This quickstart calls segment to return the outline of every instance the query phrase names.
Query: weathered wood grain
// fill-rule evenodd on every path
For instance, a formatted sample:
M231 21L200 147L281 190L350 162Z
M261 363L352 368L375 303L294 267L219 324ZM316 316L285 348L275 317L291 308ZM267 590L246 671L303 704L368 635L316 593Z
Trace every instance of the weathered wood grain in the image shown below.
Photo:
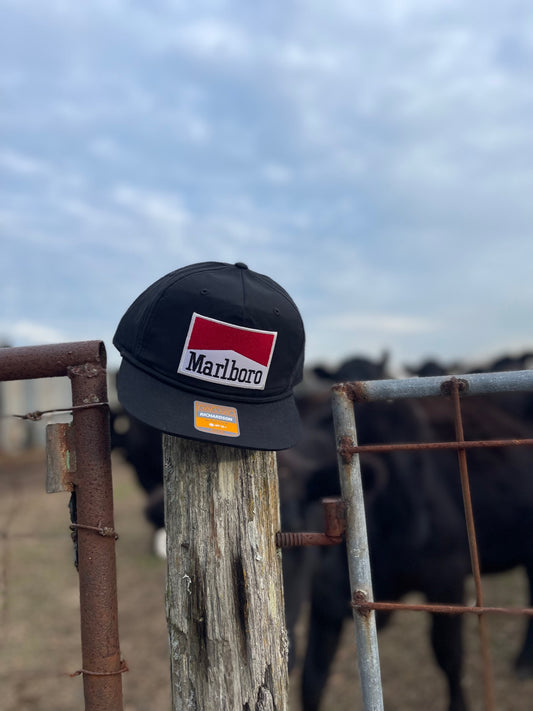
M275 546L275 534L279 527L279 497L275 454L213 445L169 436L164 436L165 507L168 555L167 590L167 618L169 633L173 711L286 711L288 691L288 644L285 624L280 551Z

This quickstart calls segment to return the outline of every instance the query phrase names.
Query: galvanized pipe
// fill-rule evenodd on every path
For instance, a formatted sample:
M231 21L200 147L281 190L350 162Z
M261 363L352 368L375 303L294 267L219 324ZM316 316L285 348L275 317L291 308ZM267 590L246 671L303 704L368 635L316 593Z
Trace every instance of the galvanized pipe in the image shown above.
M0 380L12 380L67 376L71 379L72 399L73 408L73 424L77 469L72 476L77 505L80 606L83 678L86 711L122 711L122 665L119 646L115 548L115 538L111 535L102 535L96 530L114 531L110 450L109 415L107 405L106 354L104 345L100 340L25 348L0 348Z
M342 497L346 507L346 537L350 584L354 595L361 599L373 601L369 551L359 454L344 458L339 452L338 461ZM354 609L354 617L359 671L363 701L365 711L383 711L383 699L377 635L374 611ZM333 387L332 392L332 401L337 447L342 443L353 446L357 444L357 438L353 403L348 396L345 389L341 387Z
M443 395L443 386L450 382L451 376L437 376L433 377L362 381L344 384L353 400L358 402L433 396ZM461 390L461 395L483 395L504 392L526 391L533 390L533 370L507 371L491 373L479 373L456 376L464 386Z

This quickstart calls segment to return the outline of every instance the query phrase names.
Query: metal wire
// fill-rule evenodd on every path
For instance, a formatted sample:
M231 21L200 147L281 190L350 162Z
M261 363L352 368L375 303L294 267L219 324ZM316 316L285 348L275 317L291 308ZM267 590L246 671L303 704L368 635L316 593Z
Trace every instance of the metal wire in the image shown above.
M29 412L23 415L17 414L4 414L0 416L2 418L12 418L24 420L35 421L41 420L43 416L48 416L57 413L67 413L97 407L108 407L110 403L106 401L104 402L97 402L59 408L48 409L46 410Z

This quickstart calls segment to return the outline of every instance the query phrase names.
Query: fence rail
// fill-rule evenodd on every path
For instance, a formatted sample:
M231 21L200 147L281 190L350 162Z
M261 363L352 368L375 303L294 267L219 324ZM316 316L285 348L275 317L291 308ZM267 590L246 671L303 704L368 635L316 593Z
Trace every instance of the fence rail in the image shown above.
M334 392L345 391L350 399L356 402L368 402L382 400L391 400L403 398L421 398L448 394L453 382L457 381L461 395L484 395L507 392L520 392L533 390L533 370L507 371L489 373L477 373L451 376L447 375L443 376L417 377L401 379L390 379L367 381L340 384L332 388Z

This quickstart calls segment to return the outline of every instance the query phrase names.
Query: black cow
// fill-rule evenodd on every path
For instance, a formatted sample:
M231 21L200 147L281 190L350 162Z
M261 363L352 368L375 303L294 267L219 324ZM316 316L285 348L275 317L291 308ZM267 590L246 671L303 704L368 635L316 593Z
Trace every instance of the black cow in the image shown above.
M362 464L374 593L377 600L397 600L408 591L421 591L430 602L462 603L465 578L470 570L469 556L456 454L450 451L426 452L398 453L379 458L387 474L376 488L375 466L371 469L362 457ZM533 557L529 544L533 531L533 461L528 449L476 450L469 456L471 488L483 572L498 572L522 565L532 583ZM302 698L304 711L315 711L318 707L345 615L351 612L348 606L350 595L345 552L339 547L321 549L313 560L314 568L305 574L310 581L311 606L309 635L302 678ZM455 440L450 403L439 398L417 402L371 403L355 407L359 443L389 443L395 441ZM431 638L436 657L448 680L450 711L462 711L466 706L460 681L462 661L460 616L433 615ZM519 422L507 415L494 402L467 398L463 402L466 436L470 439L526 437ZM314 469L303 451L287 453L300 467L294 476L307 479L306 492L310 504L317 496L337 494L336 460L320 461ZM335 450L330 405L322 404L321 413L305 419L309 427L308 440L324 439L324 426L330 439L325 448L330 453ZM523 675L533 671L533 627L529 624L525 644L517 660L517 667ZM362 379L358 370L346 364L337 372L331 374L331 382ZM371 484L365 482L370 470ZM379 626L386 620L378 616Z
M533 352L525 351L517 355L502 355L487 363L471 365L467 367L457 362L448 364L432 359L426 360L416 366L406 366L405 369L408 374L423 377L462 373L486 373L527 370L533 368ZM519 420L533 423L533 393L529 391L520 391L516 392L505 392L486 396L486 400L490 400L514 417Z
M518 355L503 355L491 362L486 369L487 372L498 371L517 371L529 369L533 368L533 352L529 351L525 351Z
M111 412L110 422L111 426L111 448L120 452L132 468L138 484L145 493L147 498L144 508L144 514L153 529L152 550L160 557L165 557L163 470L162 435L160 431L127 414L122 409L116 409Z
M529 391L513 392L502 393L491 396L497 403L499 407L503 409L508 413L524 422L533 424L533 394L530 390ZM501 356L495 360L486 367L485 372L493 372L516 371L531 369L533 366L533 353L528 351L516 356Z
M528 581L529 591L528 605L533 606L533 552L530 543L533 532L533 453L529 447L511 447L470 449L467 455L469 480L482 573L498 573L523 565ZM532 437L531 426L526 422L517 418L502 405L509 402L504 395L462 398L461 407L464 435L467 440L514 439L526 439ZM449 403L441 399L429 399L420 401L438 441L449 441L455 438ZM436 472L442 477L457 506L462 506L462 495L455 472L457 468L456 455L448 451L435 456ZM521 677L533 676L533 621L529 618L524 644L515 661L516 672Z
M459 365L451 365L445 364L434 359L427 359L417 366L405 366L406 371L410 376L428 377L445 375L453 373L461 373L466 371Z

